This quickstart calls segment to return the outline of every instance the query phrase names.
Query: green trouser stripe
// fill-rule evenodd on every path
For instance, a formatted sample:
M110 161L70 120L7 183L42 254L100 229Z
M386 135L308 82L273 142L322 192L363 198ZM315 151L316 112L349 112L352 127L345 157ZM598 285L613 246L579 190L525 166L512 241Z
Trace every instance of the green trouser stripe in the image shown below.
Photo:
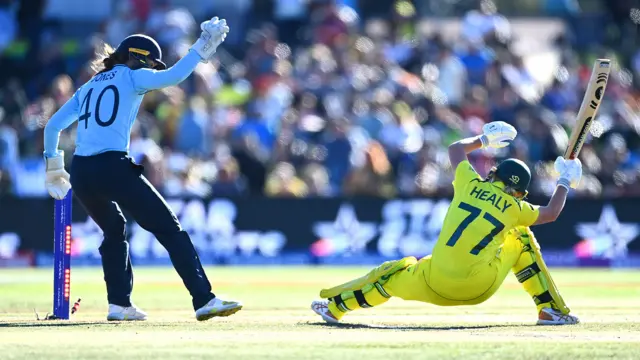
M377 282L374 284L376 288L380 293L383 296L387 298L391 298L391 297L385 290L382 285Z

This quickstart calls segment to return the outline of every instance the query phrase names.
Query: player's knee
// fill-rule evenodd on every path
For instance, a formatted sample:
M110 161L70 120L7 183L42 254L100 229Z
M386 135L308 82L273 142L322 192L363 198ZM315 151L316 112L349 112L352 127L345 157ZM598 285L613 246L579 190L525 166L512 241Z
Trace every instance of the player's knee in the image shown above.
M183 230L180 226L173 226L169 224L165 224L167 225L151 230L147 230L154 234L158 239L163 238L190 238L187 232Z
M126 220L122 217L116 217L114 221L103 229L104 239L103 243L106 242L108 243L113 242L122 242L126 241Z
M169 212L159 212L156 217L154 215L153 220L147 219L144 221L138 221L139 225L144 229L150 232L159 239L161 237L166 237L177 236L181 233L186 233L177 219L173 216L169 216L166 214L173 214Z
M123 234L122 238L121 236L114 237L109 237L105 236L103 241L98 249L101 256L105 257L118 256L124 253L127 253L129 244Z
M528 228L524 227L516 227L509 231L505 236L505 241L513 240L517 240L521 242L524 246L530 244L531 240L531 236L529 231Z
M162 245L169 250L175 247L184 247L185 242L191 242L190 237L186 231L180 230L170 231L158 233L154 233L155 236Z

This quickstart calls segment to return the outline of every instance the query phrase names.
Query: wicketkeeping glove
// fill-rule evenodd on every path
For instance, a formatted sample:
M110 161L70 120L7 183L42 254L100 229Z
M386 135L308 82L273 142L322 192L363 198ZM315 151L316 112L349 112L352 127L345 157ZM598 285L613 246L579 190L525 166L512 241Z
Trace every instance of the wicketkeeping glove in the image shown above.
M569 160L564 159L563 157L559 156L554 163L554 167L555 171L559 174L558 185L564 187L568 190L570 188L576 189L578 187L582 174L582 167L581 163L579 159Z
M511 125L505 122L499 121L484 124L483 129L483 134L481 138L482 143L484 148L488 147L495 148L502 148L508 146L510 142L514 140L517 135L517 130Z
M202 62L206 63L216 51L218 46L226 39L227 34L230 30L225 19L219 20L217 16L209 20L205 21L201 25L202 32L198 40L192 45L191 49L197 52L202 59Z
M50 196L61 201L65 197L71 188L69 173L64 169L64 152L60 151L56 157L45 158L46 168L46 176L45 185Z

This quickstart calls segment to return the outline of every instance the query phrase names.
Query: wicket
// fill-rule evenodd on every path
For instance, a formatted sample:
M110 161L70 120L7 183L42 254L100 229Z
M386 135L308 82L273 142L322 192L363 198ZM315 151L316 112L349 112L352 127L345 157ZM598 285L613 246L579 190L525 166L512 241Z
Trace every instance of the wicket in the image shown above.
M71 254L71 236L72 192L71 189L63 200L55 200L54 211L54 286L53 309L53 316L58 319L68 320L70 313L69 302L70 296L71 274L70 260Z

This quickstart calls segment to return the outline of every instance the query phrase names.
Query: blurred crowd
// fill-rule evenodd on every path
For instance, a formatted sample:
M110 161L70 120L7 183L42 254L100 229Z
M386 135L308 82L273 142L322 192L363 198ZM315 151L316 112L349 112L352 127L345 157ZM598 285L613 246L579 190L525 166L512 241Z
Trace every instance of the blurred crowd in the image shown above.
M501 120L515 125L520 134L511 147L498 151L475 151L470 157L483 176L500 159L514 156L527 162L534 173L531 195L548 195L554 189L553 160L564 151L596 57L613 56L614 63L606 94L588 141L581 154L585 175L575 196L614 197L640 195L640 98L634 81L640 70L640 56L627 67L606 49L590 54L576 54L566 36L548 40L559 57L558 67L548 70L554 80L542 85L524 64L527 55L515 52L510 22L491 1L481 1L460 19L460 34L453 40L436 30L422 35L414 6L408 1L398 1L389 8L385 18L363 19L353 7L331 0L277 1L271 17L255 17L252 23L241 15L246 1L237 0L237 9L223 9L233 31L239 30L219 51L216 63L199 65L194 75L179 86L146 94L132 134L130 152L145 168L147 178L165 195L210 196L235 196L256 195L296 197L315 196L442 196L451 194L452 173L447 155L447 146L458 138L480 134L483 123ZM98 31L79 42L68 42L38 18L44 0L33 2L27 14L12 10L12 0L0 0L0 18L13 18L13 22L1 22L0 46L3 84L0 91L0 192L24 196L44 196L43 127L49 117L92 75L88 65L94 51L104 42L116 45L130 33L142 32L157 38L170 65L186 52L199 32L199 22L211 14L194 14L165 0L122 0ZM72 160L75 126L63 133L60 146ZM23 40L39 43L37 50L20 48Z

